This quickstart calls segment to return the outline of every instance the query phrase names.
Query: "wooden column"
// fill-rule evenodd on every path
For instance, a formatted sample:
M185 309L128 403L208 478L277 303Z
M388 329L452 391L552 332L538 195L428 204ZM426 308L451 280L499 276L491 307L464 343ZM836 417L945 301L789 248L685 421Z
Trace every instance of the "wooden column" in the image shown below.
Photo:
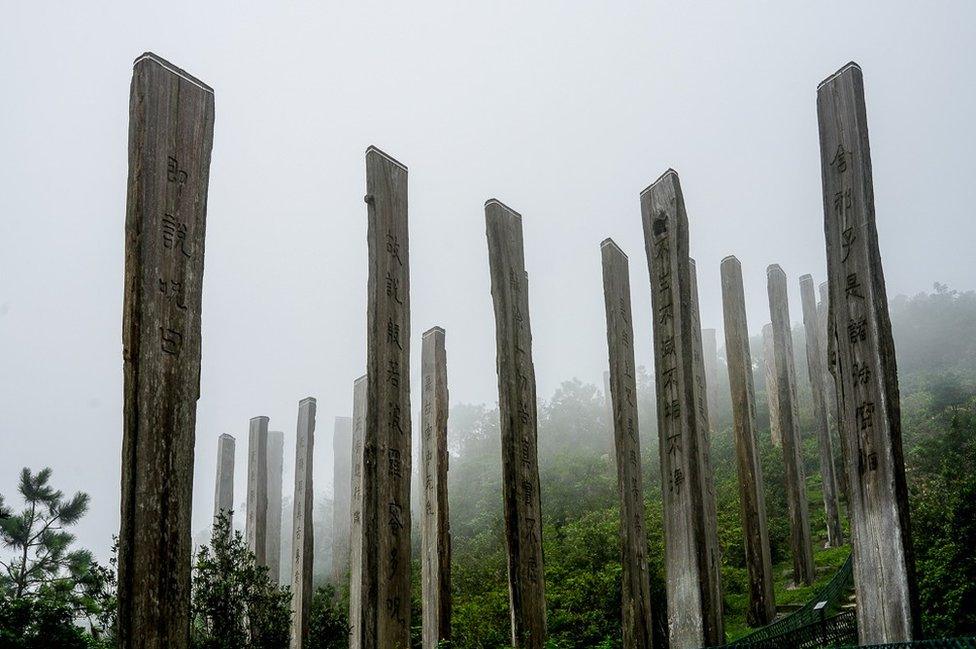
M722 259L721 272L725 334L725 353L730 385L742 525L744 535L745 555L749 578L749 606L747 612L747 622L752 627L764 626L772 621L776 614L762 472L758 448L752 366L740 261L732 255Z
M410 639L410 582L411 534L410 513L411 435L409 349L410 342L407 195L407 167L374 147L366 151L369 268L367 307L367 404L364 438L361 580L362 622L359 629L362 649L407 649Z
M763 363L770 424L770 435L772 444L777 447L781 446L780 415L773 338L772 324L768 323L762 327L763 349Z
M825 390L823 382L823 368L821 362L821 346L812 275L802 275L800 279L801 300L805 333L808 370L813 400L813 412L817 435L827 531L827 546L838 547L843 544L843 535L840 521L832 443L830 437L825 399Z
M447 430L449 398L444 328L435 327L422 334L422 369L421 458L423 495L421 536L422 540L422 645L424 649L437 649L441 642L451 642L451 544L448 501L448 465Z
M673 649L723 644L721 601L713 598L718 586L708 558L716 554L709 546L707 493L703 486L709 473L702 438L707 435L698 406L696 376L696 316L693 312L693 291L688 253L688 222L677 173L670 169L640 194L646 253L651 283L658 422L664 511L665 555L668 571L667 588L670 644Z
M247 493L247 513L245 537L250 550L255 556L256 565L267 566L267 560L268 464L268 429L269 417L259 416L250 419L249 430Z
M349 535L350 559L349 582L350 592L349 605L350 649L362 649L362 634L360 630L362 623L362 551L363 527L362 523L363 501L363 451L367 404L367 376L363 375L354 381L353 410L353 426L351 456L350 514Z
M147 52L135 60L130 90L129 125L129 167L125 227L124 300L122 330L124 386L123 434L118 591L120 648L183 649L189 644L192 479L194 459L196 404L198 400L201 350L201 303L207 199L214 121L214 95L210 87L155 55Z
M836 479L840 493L845 503L849 501L849 480L847 473L846 448L840 435L838 405L836 391L836 383L833 375L830 349L836 347L832 341L828 327L829 302L828 293L828 282L822 282L819 286L819 292L820 300L817 306L818 322L818 330L821 335L821 358L823 371L825 400L828 414L828 420L836 435L841 457L841 467Z
M267 518L268 524L266 552L270 578L274 584L280 584L280 574L281 556L280 558L282 519L282 484L284 441L284 434L280 431L269 431L268 436L268 507Z
M774 264L767 267L767 287L772 326L779 422L785 470L787 499L790 519L794 580L796 584L812 584L815 576L802 450L802 434L798 424L795 369L792 342L792 333L789 312L786 275L780 266Z
M717 418L718 376L717 333L715 329L701 329L702 353L708 410L709 414L709 432L716 432L715 418Z
M313 531L313 506L314 500L313 477L316 400L310 396L299 402L296 442L291 568L292 618L291 649L302 649L308 637L310 607L313 594L312 583L314 546Z
M218 440L218 461L215 485L215 495L214 516L216 520L222 513L228 518L229 534L233 535L234 483L235 455L236 445L235 438L228 434L221 434Z
M497 369L502 450L503 492L508 560L508 572L513 646L517 649L541 649L546 641L546 620L543 564L541 511L537 451L537 403L528 302L528 279L524 264L521 215L492 198L485 205L491 284L496 327Z
M349 576L349 566L351 506L350 502L352 483L352 439L353 419L348 417L336 417L334 421L333 436L333 528L332 555L332 580L337 587Z
M849 480L849 511L852 529L859 637L862 644L894 643L916 639L920 633L918 604L902 446L898 380L876 224L870 152L862 73L859 66L852 62L820 84L817 99L821 155L831 330L835 332L835 372L842 437L846 450Z
M639 432L628 261L626 254L610 239L605 239L601 246L610 371L609 377L621 521L620 534L622 577L622 593L621 604L623 649L648 649L652 648L651 601L648 570Z

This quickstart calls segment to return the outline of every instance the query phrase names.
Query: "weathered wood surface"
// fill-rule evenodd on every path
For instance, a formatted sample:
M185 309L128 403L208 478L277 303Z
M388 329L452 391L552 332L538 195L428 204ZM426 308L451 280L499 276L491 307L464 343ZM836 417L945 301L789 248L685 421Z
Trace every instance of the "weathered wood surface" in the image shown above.
M363 375L354 381L353 398L353 427L351 457L349 546L350 554L349 586L350 590L349 609L350 641L350 649L361 649L362 645L360 629L362 622L362 532L364 437L366 421L367 399L367 376Z
M772 323L767 323L762 327L763 350L763 362L770 427L770 435L772 444L777 447L781 446L780 420L777 381L773 340Z
M276 584L280 584L282 512L282 483L284 444L284 434L280 431L269 431L268 436L268 507L267 518L268 524L266 553L270 579Z
M828 421L835 434L841 457L841 464L836 480L841 495L845 503L849 501L849 480L847 473L846 449L841 436L838 420L838 407L835 380L831 370L832 365L830 349L835 346L831 340L828 325L829 304L828 289L828 284L825 280L818 286L820 299L817 307L819 330L821 334L821 358L823 371L825 400L828 414Z
M215 483L215 493L214 516L215 520L222 514L227 517L229 526L229 533L233 535L234 483L234 477L236 442L234 437L228 434L223 434L218 438L217 463L217 469Z
M857 64L851 62L819 85L817 96L829 292L830 328L832 332L839 419L849 476L849 512L852 530L859 639L862 644L894 643L918 638L919 615L902 445L898 380L876 224L870 152L862 72Z
M444 328L435 327L422 334L422 363L421 458L423 499L421 520L422 564L422 645L424 649L437 649L441 642L451 642L451 543L448 500L448 480L449 458L447 443L447 429L449 396Z
M268 429L269 417L259 416L251 419L249 425L248 463L247 486L247 514L245 536L248 548L254 553L257 566L267 566L268 510L268 445Z
M603 371L605 404L607 417L608 434L607 438L608 442L608 458L611 463L615 462L616 447L615 442L614 417L610 379L610 371Z
M696 329L688 247L688 222L677 173L670 169L640 194L645 246L651 283L658 424L664 509L665 555L668 574L667 585L669 632L672 649L724 643L721 602L712 595L718 590L717 574L710 570L707 493L703 486L709 472L701 441L707 435L696 397Z
M310 396L299 401L299 408L296 435L295 474L293 502L292 550L291 565L292 620L291 649L303 649L308 637L310 607L313 593L312 586L314 545L313 518L314 491L313 487L314 437L316 409L316 400Z
M705 506L706 563L711 602L718 602L718 628L715 632L719 637L724 638L724 618L721 612L722 600L720 568L721 564L720 550L718 542L716 497L710 450L711 414L707 398L708 386L706 382L698 293L697 266L694 259L689 258L689 277L691 292L691 299L689 313L691 317L694 388L694 397L698 422L699 446L702 470L700 474L702 481L701 488Z
M717 332L714 328L701 329L702 353L708 410L709 414L709 432L716 432L716 427L715 421L718 414L718 359Z
M830 436L826 406L819 325L817 317L816 301L812 276L804 275L799 278L806 347L808 374L812 392L813 412L818 444L823 496L827 534L827 546L838 547L843 544L843 535L840 521L836 474L833 457L833 448Z
M118 587L120 648L183 649L189 644L192 479L194 460L196 405L198 399L201 350L201 303L207 199L214 121L213 89L157 56L147 52L134 61L129 107L129 166L125 227L124 300L122 330L124 386L123 435Z
M366 153L368 223L367 372L367 407L364 437L361 579L362 620L358 630L362 649L407 649L410 641L410 574L411 540L410 485L412 461L411 452L410 366L409 362L410 328L407 168L375 147L370 147Z
M528 279L524 264L521 215L492 198L485 206L491 285L496 327L496 358L502 450L503 492L513 646L517 649L540 649L546 641L546 619L543 565L541 511L537 450L537 402L528 301Z
M341 584L349 575L351 503L352 475L352 437L353 421L351 417L335 417L333 432L333 528L332 555L332 579L334 584Z
M776 615L770 548L766 515L764 488L758 445L752 366L740 261L735 256L728 256L721 262L721 275L725 332L725 354L728 371L734 424L734 434L740 498L740 509L749 582L749 606L746 613L749 626L758 627L770 623Z
M651 600L646 550L647 544L645 525L633 336L628 260L626 254L609 238L601 243L601 249L609 358L609 392L611 398L621 524L620 533L622 577L621 604L623 647L627 649L649 649L652 645Z
M785 470L787 502L790 520L794 580L796 584L812 584L815 577L804 467L802 459L802 436L798 420L795 370L791 323L789 312L786 275L779 265L774 264L767 267L767 291L772 324L772 333L780 432Z

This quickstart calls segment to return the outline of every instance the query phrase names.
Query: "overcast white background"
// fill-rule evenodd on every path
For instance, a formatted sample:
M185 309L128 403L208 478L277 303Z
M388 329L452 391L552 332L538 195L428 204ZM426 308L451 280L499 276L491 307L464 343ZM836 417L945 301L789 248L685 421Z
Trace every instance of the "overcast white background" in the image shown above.
M451 403L496 401L494 335L482 205L493 196L522 212L539 395L548 399L560 381L574 377L601 385L607 354L598 243L609 235L630 255L638 364L650 364L649 292L637 194L669 166L681 173L699 276L703 327L721 328L719 261L733 253L743 262L750 329L757 331L768 318L764 267L779 262L789 277L793 321L800 321L797 276L808 272L822 282L825 264L815 94L817 83L853 58L864 68L879 230L889 295L927 290L937 280L959 289L976 289L976 198L974 54L976 7L972 2L640 3L361 3L48 3L3 1L0 28L0 491L12 501L19 468L52 466L57 487L91 493L91 512L78 527L78 541L104 557L119 520L122 363L120 343L129 83L133 58L150 49L215 87L216 121L209 198L203 304L203 370L198 415L194 496L194 532L209 524L218 434L238 437L236 502L243 502L248 418L264 413L286 436L285 496L290 496L297 404L305 395L317 397L316 489L331 493L332 418L350 414L352 385L365 363L366 242L363 150L374 143L409 166L413 375L417 385L420 334L435 323L447 329Z

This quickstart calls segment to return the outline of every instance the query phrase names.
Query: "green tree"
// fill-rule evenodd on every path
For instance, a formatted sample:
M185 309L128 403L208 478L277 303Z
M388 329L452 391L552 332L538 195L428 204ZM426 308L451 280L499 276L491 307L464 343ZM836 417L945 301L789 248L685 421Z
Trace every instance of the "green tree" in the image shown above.
M191 616L192 620L191 635L193 649L285 649L289 646L291 617L291 596L289 587L278 588L270 579L267 567L257 565L254 554L249 550L240 532L231 534L227 516L221 515L215 522L210 546L203 546L197 554L193 577Z
M335 590L332 585L327 585L317 589L313 597L310 608L309 625L309 635L303 649L348 649L350 629L345 611L337 604Z
M82 577L93 559L89 551L69 549L75 538L66 528L78 522L88 509L89 495L79 492L68 500L60 490L56 490L50 485L51 469L47 468L33 474L26 466L21 473L18 489L26 505L20 514L7 513L0 520L0 540L6 548L14 552L14 557L0 560L0 588L15 599L34 593L46 586L72 585Z

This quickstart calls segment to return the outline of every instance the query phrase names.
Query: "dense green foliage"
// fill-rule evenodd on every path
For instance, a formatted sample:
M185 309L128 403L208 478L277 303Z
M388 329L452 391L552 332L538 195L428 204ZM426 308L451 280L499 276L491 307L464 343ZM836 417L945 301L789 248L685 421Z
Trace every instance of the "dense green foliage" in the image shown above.
M267 567L257 565L253 554L248 548L241 532L231 533L227 517L222 514L215 523L210 544L199 549L193 573L191 642L193 649L282 649L288 646L290 635L291 613L291 593L287 587L279 588L270 580Z

